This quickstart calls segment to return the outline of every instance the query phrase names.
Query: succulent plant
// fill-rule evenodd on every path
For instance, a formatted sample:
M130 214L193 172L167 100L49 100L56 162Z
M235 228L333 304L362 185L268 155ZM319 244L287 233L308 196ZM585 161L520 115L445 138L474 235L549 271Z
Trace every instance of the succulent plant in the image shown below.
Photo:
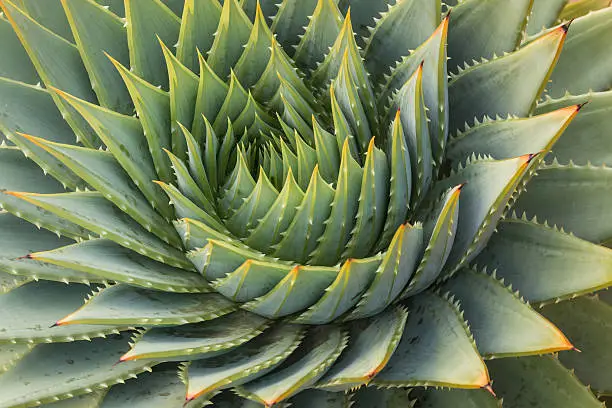
M600 407L612 391L612 296L604 290L612 284L612 167L612 32L612 9L607 1L499 0L327 0L157 0L0 0L0 204L0 407L193 407L211 404L220 407L283 406L302 407L498 407L503 397L504 407Z

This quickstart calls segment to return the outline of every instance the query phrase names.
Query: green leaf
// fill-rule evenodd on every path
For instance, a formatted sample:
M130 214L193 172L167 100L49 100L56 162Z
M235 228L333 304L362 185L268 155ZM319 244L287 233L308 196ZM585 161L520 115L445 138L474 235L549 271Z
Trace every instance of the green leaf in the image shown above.
M523 217L523 219L510 219L499 224L497 233L493 235L486 248L474 262L495 271L499 277L503 278L531 302L542 302L568 298L596 291L612 285L612 250L591 243L553 228L530 221Z
M275 247L274 256L300 263L305 262L317 245L317 242L324 232L325 226L324 222L327 220L331 211L331 204L334 197L334 189L325 182L321 177L316 166L311 176L310 183L303 199L296 212L292 222L284 233L282 239Z
M264 295L270 291L286 276L292 271L291 266L271 261L264 261L249 259L233 271L227 273L226 277L217 280L212 283L213 289L236 302L247 302Z
M289 357L299 345L303 336L304 330L294 325L280 325L265 332L251 341L237 348L230 353L206 359L193 361L185 369L188 387L186 400L191 400L229 386L237 386L252 381L265 375L277 367Z
M505 212L507 205L524 179L529 174L530 164L537 155L525 155L517 158L498 161L490 159L473 159L469 161L465 168L460 169L448 178L434 185L431 195L437 198L441 192L451 187L466 183L461 190L461 198L456 233L453 245L445 267L448 273L452 273L470 261L485 247L488 240L493 233L496 225Z
M163 181L171 180L170 164L161 150L171 148L171 139L170 134L171 126L169 94L141 79L117 61L111 58L111 61L119 72L134 102L136 113L150 153L157 176ZM112 144L107 143L112 152ZM119 155L114 152L115 157Z
M67 41L73 43L75 42L71 29L60 0L55 0L47 1L44 5L35 0L18 0L23 11L29 16L47 29L61 37Z
M457 408L502 408L501 401L497 400L489 391L485 390L437 389L430 388L426 390L417 390L414 396L418 397L417 408L443 408L451 406Z
M218 217L212 216L202 209L196 204L182 194L175 186L166 184L162 182L156 182L164 191L166 193L175 209L176 217L180 219L183 218L191 218L202 222L216 231L226 232L227 231L225 227L218 219Z
M158 187L150 182L158 177L151 153L156 147L147 144L147 139L140 121L134 117L123 115L79 99L62 91L54 89L53 91L58 94L83 116L108 148L116 160L134 182L153 207L157 209L167 218L171 218L171 210L167 202L161 197ZM71 167L68 163L64 163L69 167ZM164 146L164 143L157 146Z
M289 406L296 408L306 408L312 406L331 408L349 408L351 401L351 395L349 394L327 392L314 389L309 389L299 393L288 401L292 404Z
M273 373L244 385L237 387L236 391L241 395L267 406L271 406L288 398L304 389L313 385L332 365L346 346L347 338L344 332L339 327L323 327L311 329L301 346L286 362Z
M27 52L38 73L47 87L53 86L87 101L96 102L96 97L91 87L90 81L76 46L43 27L8 0L4 0L1 5L3 10ZM77 133L78 140L91 147L98 146L99 142L82 117L71 108L56 95L52 95L55 103L70 126Z
M512 357L547 353L573 349L573 345L568 340L561 331L535 311L501 282L485 273L479 273L468 269L464 269L444 285L443 289L453 294L460 303L475 339L479 352L487 358Z
M427 117L423 89L423 64L421 64L407 82L399 90L391 106L397 111L396 118L398 117L402 127L410 159L413 188L412 198L410 202L414 207L420 202L427 192L432 182L434 159L432 142L438 143L430 138L427 122Z
M571 160L577 164L584 165L588 162L594 165L602 165L606 163L612 163L612 140L607 136L607 131L612 125L612 91L596 93L589 93L577 96L568 96L557 100L549 99L540 104L536 108L535 113L542 114L573 105L587 104L580 109L580 114L576 116L565 130L562 136L553 147L552 151L555 157L564 164Z
M549 305L542 309L542 313L556 324L569 336L581 353L560 353L559 358L564 365L575 370L578 377L584 384L588 384L596 393L608 395L612 393L612 379L608 373L612 358L608 346L612 340L612 306L600 300L596 297L583 297L573 300Z
M379 388L371 386L369 387L365 386L360 388L352 394L348 394L351 399L351 405L347 405L347 407L361 408L389 408L398 407L413 408L415 401L413 401L410 395L410 390L402 388Z
M199 78L177 59L161 40L159 41L163 51L168 72L169 82L170 111L171 147L172 152L183 160L186 156L187 147L182 133L177 125L184 125L189 126L193 123Z
M361 259L349 259L343 264L334 281L325 291L322 297L313 305L304 312L294 319L296 323L309 324L326 324L338 319L356 305L370 285L381 262L382 256Z
M40 345L18 362L14 368L0 377L0 403L7 406L35 406L44 403L49 403L107 388L150 368L151 362L130 362L123 364L115 364L118 358L128 347L127 340L121 336L114 336L109 338L61 344L46 344Z
M343 23L343 18L335 0L318 0L305 32L296 48L294 59L297 64L308 69L314 69L317 63L323 60L339 34Z
M187 406L185 403L185 386L174 370L165 370L148 373L144 373L136 379L127 381L125 384L119 384L113 387L108 393L99 408L145 408L149 407L164 408L170 408L182 406Z
M198 360L205 356L208 358L228 352L242 344L247 342L261 334L269 325L268 321L259 316L240 311L222 317L204 322L172 327L152 328L136 339L133 348L121 357L121 362L145 359L162 359L166 361L179 360Z
M561 406L569 408L602 408L603 404L597 400L585 386L555 358L550 356L536 356L532 357L510 358L495 360L488 362L492 377L495 381L495 389L499 396L503 399L504 407L513 408L522 408L526 406L537 408L546 408L556 406Z
M211 47L214 40L214 34L218 27L221 15L221 6L217 0L185 0L184 5L176 55L179 60L192 71L198 73L199 64L197 50L204 53L208 52Z
M610 6L610 0L579 0L565 5L559 16L559 20L564 21L573 19L584 16L590 12L602 9Z
M408 312L401 308L392 308L367 320L354 321L350 326L350 340L346 349L332 367L319 381L316 386L322 389L335 392L348 390L368 383L373 378L386 366L398 345L403 334Z
M245 159L244 154L239 148L237 154L237 163L231 175L228 179L224 187L222 198L219 202L219 208L223 215L224 216L232 215L239 208L252 192L256 185Z
M82 305L83 299L90 291L89 286L77 284L67 285L63 283L46 281L28 283L7 293L0 295L0 308L1 318L0 341L4 343L33 343L72 342L76 340L88 340L92 337L103 337L108 334L117 332L128 325L77 325L65 327L52 327L57 320ZM0 390L2 383L0 379Z
M13 275L9 273L4 272L0 272L0 294L6 293L27 283L32 281L34 279L24 276L19 276ZM0 371L3 371L2 366L3 362L0 362L0 367ZM2 359L0 356L0 360Z
M301 311L317 302L324 294L326 289L335 279L338 274L338 268L315 266L306 266L298 265L293 267L289 273L271 290L264 295L242 305L243 308L259 315L271 318L277 318L290 315L297 312Z
M187 198L208 214L213 218L217 219L216 210L214 206L210 201L206 194L202 191L196 182L192 177L186 165L169 151L165 150L169 157L172 164L177 181L178 190Z
M84 394L57 402L52 403L43 405L44 408L97 408L100 404L106 393L106 391L100 391L89 394Z
M596 243L601 242L612 236L612 219L607 207L608 202L607 195L601 192L609 191L612 185L612 168L602 167L564 165L554 164L538 169L538 175L528 185L528 189L519 199L514 208L518 213L526 212L529 217L537 216L551 223L564 228L582 238ZM547 204L552 202L556 204L552 206Z
M201 248L207 245L209 239L219 240L237 243L238 245L239 241L235 240L226 234L224 230L220 231L215 230L205 223L192 219L186 218L174 221L174 225L182 240L184 248L188 250L192 250L197 248Z
M72 144L75 140L74 133L62 117L51 96L47 91L37 86L32 86L0 77L0 132L13 143L17 145L21 150L35 161L38 166L63 184L70 188L82 187L85 185L80 178L67 169L65 165L37 145L27 140L16 136L19 132L35 135L55 142Z
M226 223L227 227L238 236L248 236L248 232L256 228L259 223L266 214L276 200L279 194L271 183L263 170L260 169L259 178L252 192L244 202Z
M187 160L189 169L173 154L168 153L177 179L179 189L186 194L186 182L191 185L190 189L197 190L192 193L197 194L204 203L204 208L212 217L215 213L214 204L215 199L211 185L211 181L214 181L216 186L216 175L208 176L205 166L209 167L208 161L203 159L200 145L186 128L182 124L177 123L184 137L187 153ZM213 132L210 123L205 119L207 130L207 140L212 140L216 141L216 137ZM214 148L206 143L207 149ZM188 183L187 179L192 179Z
M53 213L95 233L151 258L191 270L191 266L181 251L165 243L140 226L131 218L114 206L99 193L91 192L83 193L46 194L24 193L11 193L13 195Z
M578 114L581 109L582 105L573 105L544 114L527 118L509 118L505 120L499 118L494 121L486 121L464 131L458 131L458 135L449 142L447 153L447 159L456 164L465 160L473 153L490 155L496 159L505 159L541 151L549 152L557 142L562 135L561 141L568 137L564 132Z
M194 119L192 126L192 132L196 140L203 140L205 135L206 127L205 129L204 117L211 122L215 120L223 105L229 90L229 86L222 80L215 73L205 60L201 54L198 54L200 63L200 67L199 82L196 101Z
M555 24L563 8L568 2L568 0L550 0L545 2L539 1L534 1L531 13L527 27L527 33L534 36L546 28L551 27Z
M273 35L265 21L265 16L264 16L259 2L257 2L256 14L253 26L249 38L239 59L233 66L237 76L242 84L246 87L250 87L256 83L266 67L271 54L271 47Z
M359 205L355 219L355 226L351 232L351 237L343 254L343 258L356 258L363 257L371 252L381 233L384 225L389 194L389 169L386 155L374 145L374 137L370 141L366 156L359 199Z
M96 291L80 308L59 320L55 323L60 326L76 324L98 324L138 326L143 325L151 326L160 325L176 325L211 320L235 311L235 305L218 294L210 293L179 294L162 291L144 289L123 284L118 284Z
M57 237L53 232L37 229L35 225L30 224L25 221L7 213L0 213L0 237L3 243L3 250L0 259L0 270L7 273L6 279L9 285L13 286L24 279L43 279L52 281L89 283L101 280L97 278L74 270L63 268L24 258L31 252L51 250L74 242L69 239ZM3 283L2 287L6 288Z
M6 79L10 79L23 82L29 84L35 84L41 81L26 51L21 44L19 39L8 20L4 18L0 18L0 36L3 40L0 45L0 55L7 56L11 58L3 58L0 62L0 77Z
M584 93L590 90L599 91L604 91L612 88L612 74L604 68L612 63L612 47L606 39L612 35L612 8L608 7L575 20L571 25L567 34L567 39L560 56L559 61L552 74L551 81L546 88L550 96L559 97L568 91L574 94ZM587 63L594 60L598 63Z
M386 78L386 82L383 86L378 101L379 106L386 106L392 101L394 93L405 85L419 68L422 64L422 89L425 105L428 109L428 122L433 158L436 164L440 165L443 159L445 145L449 129L449 118L446 45L449 20L448 15L430 37L409 56L405 58L393 68L390 76Z
M418 386L440 386L458 388L484 388L489 382L488 372L478 353L475 345L457 307L450 301L435 294L428 292L414 298L408 306L410 312L401 341L386 367L371 381L374 385L395 387Z
M334 183L339 179L340 175L339 171L341 160L341 156L342 150L338 148L337 144L333 135L325 130L313 116L312 123L313 121L313 131L317 161L321 175L327 182Z
M427 289L439 276L442 271L451 252L457 231L459 213L458 209L461 190L463 186L459 185L449 190L441 199L434 211L430 212L424 226L424 240L427 244L422 255L420 262L409 284L402 293L401 299L413 296Z
M393 302L394 302L403 290L416 270L423 248L423 230L422 225L417 223L413 226L406 224L400 226L386 252L382 257L381 263L370 286L361 298L355 309L347 318L351 319L360 318L374 315L381 312Z
M60 183L50 177L45 175L35 163L24 156L23 152L14 147L0 147L0 207L21 218L55 233L75 239L88 237L88 231L76 225L69 221L56 216L51 213L8 194L7 192L28 190L43 193L56 193L64 191ZM4 216L4 220L9 220L10 216Z
M282 48L288 51L293 50L292 46L296 46L299 40L299 36L305 33L305 28L309 23L309 17L312 16L318 2L318 0L283 0L276 15L273 19L273 23L271 28L278 38ZM337 3L339 0L333 0Z
M236 120L247 104L248 98L248 93L236 77L234 72L232 69L230 76L230 80L229 89L222 105L213 123L213 127L216 133L220 135L226 133L228 126L228 122ZM239 132L243 129L235 129Z
M62 162L103 195L106 200L113 203L148 231L152 232L162 239L178 245L178 239L176 233L168 222L154 210L133 184L129 177L118 164L113 155L108 152L69 145L49 142L43 139L22 135L22 137L44 149Z
M117 16L91 0L84 1L64 0L63 4L66 16L74 34L78 50L91 80L91 85L101 105L119 113L131 114L133 110L133 103L117 72L113 68L106 54L108 54L126 66L129 62L129 54L126 30L121 19Z
M461 69L458 75L454 75L449 85L450 121L450 131L454 132L468 124L474 123L474 118L479 120L486 116L490 116L512 114L524 117L528 115L535 106L536 101L544 88L561 51L566 35L567 26L562 26L543 35L526 46L515 52L498 58ZM504 95L504 98L497 98L492 95ZM494 94L490 91L495 89Z
M207 60L211 67L218 76L224 79L230 74L230 71L236 64L243 52L243 46L248 42L253 25L236 0L226 0L223 4L218 27L216 32L214 41L209 52L209 57Z
M181 21L161 0L155 0L144 2L133 0L126 0L125 9L130 60L130 67L135 75L156 86L168 89L168 78L163 53L158 41L158 37L166 44L175 44L179 36L180 25Z
M366 45L363 53L367 62L368 70L374 74L376 82L382 78L382 74L390 74L389 67L394 66L396 62L426 41L435 30L440 20L440 1L401 0L390 4L389 9L382 12L380 19L375 18L376 23L370 31L369 35L365 41ZM352 10L356 15L360 10Z
M33 349L33 345L29 344L11 344L9 343L0 345L0 372L4 372L9 370L13 366L22 358Z
M362 169L350 154L348 139L345 139L341 157L340 168L338 172L338 181L331 207L331 213L325 223L325 230L309 260L312 264L329 266L337 264L348 242L355 223L355 217L357 213L359 196L363 174ZM331 148L336 149L335 143Z
M364 41L369 36L371 31L369 27L373 27L378 19L379 16L387 10L389 6L398 2L395 0L339 0L339 9L346 14L349 11L354 14L355 28L356 26L355 32L360 42Z
M497 55L502 55L506 52L511 52L517 49L523 39L524 33L534 1L530 0L509 1L503 0L466 0L453 7L449 28L448 54L450 58L449 71L454 72L465 63L471 65L473 60L478 60L482 57L489 59ZM492 31L496 35L491 35Z
M28 256L33 259L82 271L102 278L138 286L171 292L207 292L209 288L205 280L200 276L192 271L179 269L150 259L138 254L111 241L103 239L93 239L81 243L49 251L32 253Z

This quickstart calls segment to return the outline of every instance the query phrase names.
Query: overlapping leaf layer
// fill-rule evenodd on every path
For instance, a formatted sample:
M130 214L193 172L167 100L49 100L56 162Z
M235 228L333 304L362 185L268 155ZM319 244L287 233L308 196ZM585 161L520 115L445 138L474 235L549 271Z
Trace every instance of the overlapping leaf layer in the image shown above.
M438 0L284 0L277 6L270 0L46 0L1 0L0 89L0 407L103 407L258 406L331 407L498 407L503 397L505 407L598 407L612 392L612 300L605 290L612 284L611 154L612 10L604 1L468 0L443 4Z

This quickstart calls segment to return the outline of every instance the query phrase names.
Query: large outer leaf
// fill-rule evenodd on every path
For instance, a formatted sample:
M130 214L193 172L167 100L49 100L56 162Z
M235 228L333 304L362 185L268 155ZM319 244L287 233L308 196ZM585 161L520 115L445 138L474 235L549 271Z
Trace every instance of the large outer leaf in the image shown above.
M485 387L489 382L488 372L476 349L467 327L456 306L448 300L430 292L426 292L412 301L407 307L412 311L409 315L403 335L395 352L386 366L372 381L376 385L397 387L416 386L441 386L463 388L476 388Z
M75 239L88 237L88 231L84 228L80 227L37 206L19 199L6 193L10 191L21 191L26 190L41 193L59 193L64 191L60 183L52 178L44 175L43 171L32 161L25 157L18 148L4 146L0 148L0 206L10 212L17 215L21 218L55 233ZM3 220L9 220L6 216Z
M562 407L567 408L602 408L602 403L597 400L586 387L582 385L572 373L568 370L555 358L551 356L535 356L533 357L509 358L494 360L488 362L495 385L495 389L504 402L504 407L513 408L523 408L527 406L535 408Z
M37 145L22 138L16 137L16 133L20 132L37 135L51 141L62 143L74 143L75 136L68 124L64 121L51 96L47 91L38 86L33 86L11 80L0 78L0 114L2 118L0 122L0 130L8 140L18 146L23 152L31 157L39 167L70 188L80 187L84 185L80 178L67 169L65 165Z
M165 370L149 373L145 373L141 375L136 379L127 381L125 384L119 384L113 387L105 396L100 408L173 408L183 406L187 408L193 408L193 405L187 405L184 400L185 386L176 374L175 370Z
M449 407L458 408L502 408L502 401L496 399L489 391L485 390L435 389L431 388L426 390L416 390L411 396L419 398L414 408L445 408Z
M3 40L0 44L0 55L10 55L10 58L2 58L0 61L0 77L23 82L29 84L35 84L41 81L35 69L26 52L9 22L4 18L0 18L0 36Z
M450 58L449 71L456 72L458 67L462 67L464 63L471 65L473 60L479 61L481 57L491 58L495 55L502 55L506 52L513 52L518 46L522 38L534 0L464 0L452 9L451 18L449 28L448 54Z
M91 87L90 81L76 46L43 27L8 0L3 0L0 5L20 39L29 56L46 86L52 86L65 91L87 101L96 102L96 97ZM77 134L81 142L91 147L98 147L99 141L82 117L58 97L54 95L54 101L66 120Z
M456 296L460 302L475 338L476 343L481 354L487 357L502 357L535 354L541 354L549 352L572 349L572 345L558 329L532 309L499 281L489 275L464 269L454 278L445 284L443 288Z
M246 312L239 311L220 318L204 322L179 326L154 328L146 331L143 335L137 337L132 348L120 358L120 362L145 359L161 359L165 361L196 359L218 355L228 352L240 345L247 342L261 334L269 325L268 321L261 317L254 315L250 315Z
M609 210L610 196L612 189L612 168L604 167L561 165L555 162L551 165L543 167L528 185L527 190L519 199L513 208L519 213L526 212L529 217L535 216L564 228L582 238L597 243L612 237L612 215ZM549 205L553 201L555 205Z
M584 297L574 300L546 306L541 312L558 325L572 340L581 353L560 353L560 360L568 367L575 369L578 377L583 383L588 385L599 394L612 395L612 376L609 369L612 363L612 356L609 350L609 345L612 340L612 306L596 297Z
M134 285L172 292L208 292L208 285L202 277L192 271L177 268L164 263L158 262L139 254L112 241L104 239L94 239L80 243L63 247L54 250L29 254L30 258L82 271L106 279L124 282Z
M30 353L16 364L14 368L0 377L0 403L4 406L34 406L93 392L93 390L102 390L150 368L151 363L139 362L129 362L125 364L115 364L120 356L128 347L126 336L114 336L107 339L100 339L67 343L39 345Z
M536 107L535 113L540 114L549 112L568 106L587 103L580 109L580 114L576 116L565 130L562 136L554 146L552 150L555 157L562 163L566 163L571 160L580 165L584 165L588 162L594 165L612 164L612 140L609 136L609 130L612 126L612 91L589 93L577 96L566 96L560 99L548 99Z
M26 284L5 294L0 295L0 342L31 343L72 342L76 340L87 340L94 337L101 337L111 333L118 333L119 326L95 325L78 325L63 327L53 327L56 321L82 304L83 298L89 293L89 289L86 285L74 284L66 285L62 283L46 281L39 281ZM128 325L122 325L124 329Z
M0 270L7 273L6 279L10 281L10 276L14 279L44 279L53 281L89 283L101 281L101 279L91 275L70 269L47 264L23 257L34 251L42 251L54 249L61 246L72 244L71 240L57 236L52 232L37 229L35 225L31 224L8 213L0 213L0 242L2 242L2 254L0 258ZM13 282L9 286L13 286Z
M588 242L553 228L523 219L512 218L499 224L497 233L493 235L486 248L475 261L478 265L497 271L497 275L509 283L531 302L541 302L567 298L595 291L612 285L612 250Z
M514 53L483 63L479 63L460 71L449 83L450 123L451 132L463 128L464 123L473 124L475 119L481 120L485 115L490 116L512 114L525 117L532 110L550 75L558 57L566 35L567 27L562 26L546 34Z
M485 246L497 223L505 211L507 204L520 184L527 175L534 156L526 155L517 158L498 161L487 159L471 160L467 165L446 179L436 184L432 190L432 196L436 198L444 191L451 187L466 183L461 192L457 230L453 245L447 263L446 269L451 273L475 257Z
M490 155L497 159L504 159L541 151L549 151L554 145L556 150L556 143L559 139L564 140L568 137L564 131L570 125L581 109L583 105L576 104L541 115L527 118L510 118L506 120L500 119L493 121L487 121L468 129L463 132L459 131L457 137L452 139L449 143L446 158L453 164L463 161L473 153Z
M122 284L117 284L96 292L77 310L64 317L56 323L60 325L77 324L163 325L193 323L217 318L235 310L235 305L221 296L213 293L197 294L179 294L140 288Z
M566 90L574 94L588 92L589 90L604 91L612 88L612 73L606 68L612 64L612 44L608 40L612 34L612 8L608 7L575 20L571 25L567 34L566 42L557 65L552 73L551 80L547 87L548 93L554 97L562 97Z

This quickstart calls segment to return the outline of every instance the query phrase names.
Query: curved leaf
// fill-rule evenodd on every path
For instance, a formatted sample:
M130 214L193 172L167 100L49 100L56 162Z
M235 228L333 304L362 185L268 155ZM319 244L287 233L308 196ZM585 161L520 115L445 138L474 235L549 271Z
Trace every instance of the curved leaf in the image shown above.
M473 334L480 353L485 357L492 358L540 354L573 349L573 345L569 342L562 332L532 309L500 281L486 274L464 269L442 287L453 294L460 303Z
M58 326L77 324L94 324L129 325L133 326L142 325L177 325L214 319L234 311L236 306L217 294L208 293L204 294L180 294L144 289L122 284L118 284L97 291L77 310L57 321Z
M555 162L538 170L538 175L531 180L527 187L527 191L523 194L513 208L519 213L526 212L529 217L537 216L551 223L567 229L582 238L594 242L601 242L612 236L612 217L608 211L609 195L603 193L611 190L612 183L612 168L604 167L561 165ZM554 206L546 205L551 202L555 202Z
M504 407L515 408L522 408L526 406L537 408L546 408L554 406L563 406L569 408L602 408L602 403L597 400L586 387L581 384L576 377L555 358L550 356L536 356L532 357L510 358L489 361L488 365L495 382L495 389L504 402Z
M473 124L475 119L481 120L486 115L490 116L512 114L524 117L534 108L537 99L544 88L561 51L566 36L567 26L562 26L542 36L526 46L515 52L493 60L469 66L455 75L449 84L450 124L451 133L468 124ZM492 95L505 95L497 98ZM494 93L490 93L492 89L496 89Z
M497 233L493 235L486 248L474 262L480 265L496 270L498 276L503 278L531 302L542 302L568 298L602 289L612 285L612 250L588 242L553 228L528 221L525 216L523 219L510 219L499 224Z
M415 298L408 306L410 312L402 338L395 352L384 369L372 381L373 385L396 387L419 386L441 386L459 388L484 388L489 382L488 372L476 349L467 327L456 306L449 301L435 294L427 292Z

